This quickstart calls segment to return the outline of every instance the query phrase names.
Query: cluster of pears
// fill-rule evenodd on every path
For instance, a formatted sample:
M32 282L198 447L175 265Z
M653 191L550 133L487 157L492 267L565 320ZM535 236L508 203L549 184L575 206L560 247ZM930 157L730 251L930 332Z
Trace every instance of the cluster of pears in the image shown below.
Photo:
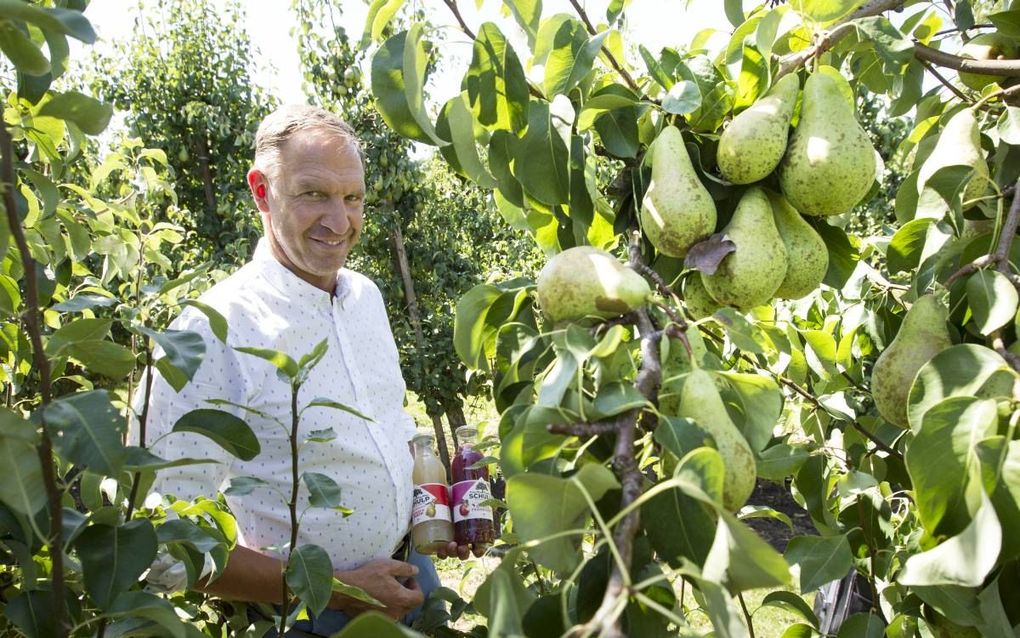
M887 421L903 428L909 427L907 415L907 402L909 391L920 368L940 352L950 347L952 342L946 326L947 309L929 293L917 299L905 315L897 335L876 361L871 378L871 388L877 411Z
M550 258L537 277L537 294L539 303L546 317L554 322L575 321L590 317L607 318L621 315L636 309L645 303L651 293L650 285L640 274L624 265L610 253L591 246L577 246L563 251Z

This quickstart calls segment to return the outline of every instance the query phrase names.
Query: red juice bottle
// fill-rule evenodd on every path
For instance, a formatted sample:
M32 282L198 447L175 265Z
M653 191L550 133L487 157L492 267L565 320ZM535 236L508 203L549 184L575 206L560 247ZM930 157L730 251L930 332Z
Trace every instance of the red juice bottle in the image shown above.
M487 466L473 467L484 456L473 447L477 432L476 426L467 425L457 428L456 434L461 445L452 462L452 472L453 482L451 487L455 541L460 545L470 545L475 556L480 556L495 539L492 510L490 506L481 504L492 498L489 483Z

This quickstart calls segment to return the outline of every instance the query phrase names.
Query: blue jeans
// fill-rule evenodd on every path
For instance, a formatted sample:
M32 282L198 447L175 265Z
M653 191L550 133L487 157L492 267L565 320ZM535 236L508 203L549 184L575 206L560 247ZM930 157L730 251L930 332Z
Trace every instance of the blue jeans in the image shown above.
M298 621L286 635L293 638L300 638L306 636L331 636L342 629L351 619L348 615L339 610L327 609L321 614L308 620ZM440 586L439 578L433 562L429 556L422 555L411 549L406 561L418 567L419 572L416 579L426 599L432 591ZM421 608L417 608L401 619L402 624L409 625L421 614ZM275 632L267 635L276 636Z

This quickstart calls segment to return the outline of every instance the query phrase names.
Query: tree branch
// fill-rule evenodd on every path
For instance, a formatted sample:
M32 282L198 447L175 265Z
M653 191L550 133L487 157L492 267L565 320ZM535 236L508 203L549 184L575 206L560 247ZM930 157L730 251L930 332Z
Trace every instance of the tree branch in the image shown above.
M1019 84L1006 88L1001 88L993 92L982 98L970 108L976 109L985 106L986 103L998 98L1005 102L1007 98L1017 95L1020 95L1020 84Z
M13 141L5 123L0 122L0 184L3 190L3 202L6 209L8 223L18 249L24 272L25 299L26 309L22 318L30 339L34 364L40 378L40 413L52 400L51 379L52 373L50 364L43 347L38 287L36 279L36 263L32 256L18 215L15 197L16 179L13 160L14 154ZM41 465L50 513L50 536L47 540L52 566L52 593L54 602L52 614L52 621L57 630L58 636L66 636L69 630L65 622L65 594L62 531L63 526L62 495L57 482L52 444L43 417L40 429L40 441L36 449Z
M1007 77L1020 76L1020 60L975 60L944 52L915 41L914 46L914 54L917 59L940 66L966 72Z
M631 89L637 94L642 95L642 91L635 81L616 59L606 46L602 46L601 49L603 54L614 69L626 82ZM570 3L578 14L590 35L595 36L598 32L591 23L584 9L577 0L570 0Z
M967 103L971 101L968 97L939 72L931 63L924 60L919 60L920 62L930 74L934 76L941 84L947 88L958 98Z

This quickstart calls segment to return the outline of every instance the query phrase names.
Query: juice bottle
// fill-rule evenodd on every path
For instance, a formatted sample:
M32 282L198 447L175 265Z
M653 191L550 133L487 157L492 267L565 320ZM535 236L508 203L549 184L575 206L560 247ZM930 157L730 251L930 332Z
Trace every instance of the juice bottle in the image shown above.
M455 538L459 545L470 545L475 555L481 555L494 540L495 536L492 511L491 507L481 504L491 498L487 466L472 467L482 458L482 454L474 449L473 443L478 431L475 426L465 425L455 430L461 446L452 462L453 483L452 488L452 501Z
M412 438L414 461L412 477L414 485L412 511L412 542L416 551L422 554L434 554L454 539L454 535L445 467L433 452L434 437L430 434L421 433Z

